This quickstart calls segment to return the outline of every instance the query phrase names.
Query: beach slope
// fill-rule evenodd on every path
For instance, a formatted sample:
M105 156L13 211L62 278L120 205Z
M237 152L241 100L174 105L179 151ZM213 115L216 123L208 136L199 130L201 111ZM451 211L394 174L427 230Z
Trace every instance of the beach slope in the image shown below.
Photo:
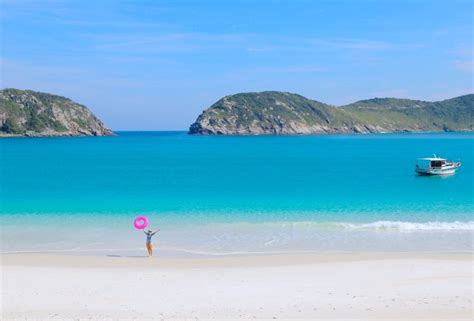
M43 254L5 254L1 256L2 292L2 320L32 318L51 320L60 318L99 319L137 318L141 320L152 319L288 319L346 319L463 320L469 320L473 317L472 296L472 253L449 253L443 254L423 253L334 253L330 254L308 254L222 257L214 258L160 258L105 256L74 256Z

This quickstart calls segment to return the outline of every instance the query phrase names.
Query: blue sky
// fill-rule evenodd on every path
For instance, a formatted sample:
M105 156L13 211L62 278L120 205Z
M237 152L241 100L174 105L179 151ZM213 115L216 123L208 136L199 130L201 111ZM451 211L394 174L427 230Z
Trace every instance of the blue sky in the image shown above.
M63 95L86 105L115 130L163 130L186 129L201 111L223 96L239 92L271 90L280 90L298 93L312 99L336 105L374 97L402 97L429 100L443 99L473 92L473 1L383 1L102 1L68 1L60 0L42 1L0 0L1 40L1 86L42 91Z

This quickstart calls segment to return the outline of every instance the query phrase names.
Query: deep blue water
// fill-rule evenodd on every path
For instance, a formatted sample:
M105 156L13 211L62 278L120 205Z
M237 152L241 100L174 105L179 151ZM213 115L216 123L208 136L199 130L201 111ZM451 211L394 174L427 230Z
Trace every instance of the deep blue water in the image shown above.
M468 219L466 215L473 213L473 134L405 134L278 137L272 136L250 137L193 137L181 132L121 132L118 137L79 138L9 139L0 140L1 152L2 214L19 213L112 213L123 214L141 212L203 214L203 219L210 214L224 220L289 219L339 220L346 217L350 221L394 218L415 220L434 219ZM463 166L458 174L450 177L419 177L414 174L414 163L417 157L430 156L434 153L449 158L462 160ZM252 217L253 213L258 213L259 218Z

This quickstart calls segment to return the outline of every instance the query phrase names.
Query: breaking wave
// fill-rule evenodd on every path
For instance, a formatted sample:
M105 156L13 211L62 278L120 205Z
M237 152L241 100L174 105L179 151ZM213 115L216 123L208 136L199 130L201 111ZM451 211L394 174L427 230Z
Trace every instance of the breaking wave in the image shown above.
M417 222L395 221L375 221L377 222L365 223L355 223L341 222L327 223L327 227L342 228L352 230L426 230L459 231L474 231L474 221L462 222L463 221L445 222L436 221L430 222ZM310 223L317 225L322 223Z

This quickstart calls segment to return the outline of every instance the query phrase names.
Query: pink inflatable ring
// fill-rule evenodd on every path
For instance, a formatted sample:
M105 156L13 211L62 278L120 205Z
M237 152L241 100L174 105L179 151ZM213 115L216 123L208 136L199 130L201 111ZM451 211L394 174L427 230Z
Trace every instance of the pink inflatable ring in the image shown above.
M134 219L134 227L137 229L143 229L147 227L149 222L147 217L145 216L139 216Z

